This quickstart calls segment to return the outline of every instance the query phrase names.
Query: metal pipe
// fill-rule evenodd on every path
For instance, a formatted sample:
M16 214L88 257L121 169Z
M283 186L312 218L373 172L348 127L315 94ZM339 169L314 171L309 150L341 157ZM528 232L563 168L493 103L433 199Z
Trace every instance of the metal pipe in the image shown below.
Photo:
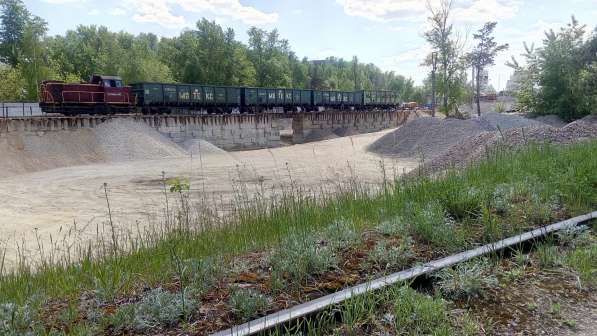
M211 335L216 336L241 336L250 335L268 330L274 327L320 311L328 307L342 302L356 296L430 273L488 254L495 252L533 240L561 230L574 228L581 224L591 220L597 218L597 211L576 217L509 238L427 263L371 281L304 303L228 329Z

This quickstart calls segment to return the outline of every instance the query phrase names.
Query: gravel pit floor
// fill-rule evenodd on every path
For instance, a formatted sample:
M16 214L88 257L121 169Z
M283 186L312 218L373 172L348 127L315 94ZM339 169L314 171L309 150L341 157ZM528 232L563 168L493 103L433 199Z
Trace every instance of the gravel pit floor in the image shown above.
M176 177L188 178L191 186L192 197L204 197L220 204L231 201L241 184L251 193L264 189L278 188L294 183L299 186L318 190L324 186L351 177L365 183L374 183L382 180L381 159L388 175L405 173L415 168L419 164L415 160L386 158L381 158L366 151L365 147L390 131L374 133L273 149L226 153L212 152L199 156L175 157L150 160L96 164L62 168L15 176L0 178L0 198L2 202L0 209L0 251L3 245L8 250L6 256L9 267L16 257L16 245L21 245L21 250L29 251L35 259L38 234L46 249L50 243L50 234L55 243L70 230L75 230L79 236L93 238L108 222L108 211L103 186L106 182L113 219L119 227L132 229L160 219L164 206L163 171L167 178Z

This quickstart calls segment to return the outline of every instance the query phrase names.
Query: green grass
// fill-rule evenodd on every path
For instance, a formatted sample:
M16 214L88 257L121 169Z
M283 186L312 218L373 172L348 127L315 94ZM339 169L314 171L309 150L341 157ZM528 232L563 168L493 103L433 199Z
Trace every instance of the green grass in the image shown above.
M581 214L597 208L597 141L567 147L545 146L533 146L521 152L497 152L478 165L460 172L450 172L440 178L416 178L387 183L388 189L377 194L357 184L340 194L315 198L296 188L282 191L275 200L258 199L254 206L237 209L236 216L225 223L208 223L199 221L190 225L194 230L182 225L165 233L147 235L129 244L129 252L112 253L98 259L86 257L78 264L47 264L34 272L25 267L11 273L5 273L0 280L0 303L32 304L55 298L75 299L83 292L96 292L107 301L136 289L142 284L152 288L184 276L186 268L181 261L196 260L220 256L228 260L234 255L273 248L286 240L289 234L321 232L335 223L352 226L355 230L373 228L386 221L400 217L400 223L409 223L403 229L416 240L426 242L438 253L447 253L465 249L477 243L490 241L526 230L532 225L546 224L562 217ZM513 193L506 192L499 195L511 205L497 209L496 189L516 189ZM521 191L516 191L520 184L525 184ZM520 200L515 197L522 194L527 195ZM546 214L546 203L552 211ZM339 237L339 241L353 238ZM576 264L582 265L583 256Z

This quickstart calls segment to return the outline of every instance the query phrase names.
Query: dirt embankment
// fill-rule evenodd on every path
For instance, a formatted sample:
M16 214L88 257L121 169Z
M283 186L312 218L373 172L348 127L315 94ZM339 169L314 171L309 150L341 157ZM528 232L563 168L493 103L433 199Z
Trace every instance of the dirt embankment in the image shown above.
M144 123L121 119L117 119L101 124L96 128L59 132L48 132L42 136L24 133L11 133L0 137L0 178L21 174L71 166L99 163L160 159L171 157L184 157L189 153Z
M401 157L417 157L426 161L434 158L442 154L457 142L482 133L517 128L528 128L545 127L543 123L515 115L508 115L496 113L488 113L479 118L465 120L455 119L419 118L410 122L393 132L388 134L369 146L368 150L381 155Z
M487 151L499 145L508 148L515 148L530 142L544 142L568 144L590 138L597 138L597 117L590 116L559 128L550 126L538 120L530 119L517 115L493 113L488 113L479 118L466 120L450 119L421 118L410 122L397 130L387 134L369 146L367 150L384 156L407 157L423 159L424 163L423 169L430 172L442 170L451 167L460 167L483 157ZM557 125L555 118L545 118L541 119Z

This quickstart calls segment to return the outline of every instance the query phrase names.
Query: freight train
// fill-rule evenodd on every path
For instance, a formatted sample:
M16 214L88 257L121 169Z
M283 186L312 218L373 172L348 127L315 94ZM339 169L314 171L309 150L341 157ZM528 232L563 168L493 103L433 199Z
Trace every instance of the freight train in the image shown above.
M193 84L158 83L146 82L134 83L130 86L125 86L121 78L114 76L93 75L89 82L73 84L59 81L43 81L40 87L40 108L47 113L60 113L65 115L88 114L138 113L149 114L192 113L222 114L229 113L248 113L255 114L275 111L282 112L302 112L317 111L321 109L387 109L400 106L399 96L396 92L381 90L342 91L275 88L237 87Z

